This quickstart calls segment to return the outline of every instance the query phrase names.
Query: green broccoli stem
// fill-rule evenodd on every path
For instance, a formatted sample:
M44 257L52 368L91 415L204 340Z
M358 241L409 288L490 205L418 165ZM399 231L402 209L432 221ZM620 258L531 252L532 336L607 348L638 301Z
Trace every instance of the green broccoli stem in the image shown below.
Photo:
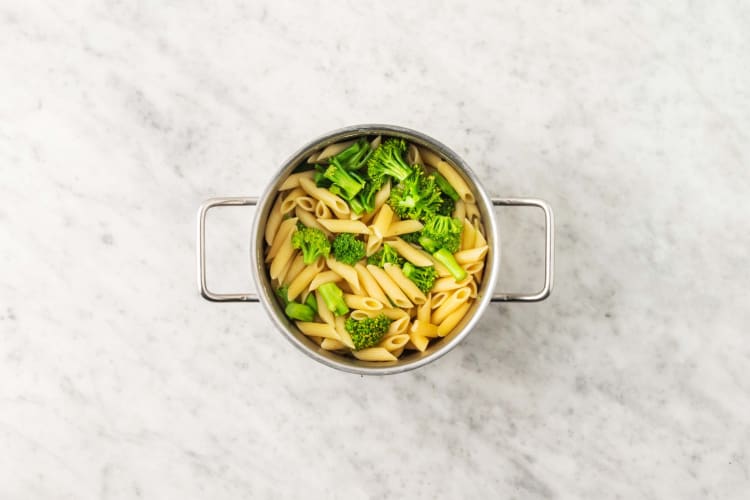
M317 313L318 309L317 302L315 297L314 294L310 293L307 297L305 301L305 304L309 307L316 313Z
M347 199L351 199L362 190L364 184L356 179L343 168L332 165L324 172L324 177L330 180L342 190L345 198Z
M453 201L457 201L459 199L459 195L457 192L444 176L442 176L438 171L434 171L432 175L434 175L436 183L442 192L449 196Z
M289 318L301 321L305 321L308 322L313 320L315 313L312 308L307 305L294 302L290 302L285 309L285 313Z
M319 286L318 289L326 305L337 317L347 313L349 310L343 298L343 292L333 281Z
M461 281L467 277L467 272L458 263L455 258L447 249L441 248L432 254L435 259L447 268L456 281Z
M348 201L348 202L352 211L357 215L359 215L363 213L366 209L366 208L362 203L359 198L355 197L349 200Z

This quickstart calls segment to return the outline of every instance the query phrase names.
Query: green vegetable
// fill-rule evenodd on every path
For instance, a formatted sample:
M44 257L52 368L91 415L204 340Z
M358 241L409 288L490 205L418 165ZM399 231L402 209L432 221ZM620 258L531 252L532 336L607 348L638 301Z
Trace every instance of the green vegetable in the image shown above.
M316 313L318 312L318 308L317 301L314 295L315 294L309 293L304 303L308 306Z
M369 143L365 138L362 138L344 150L329 159L329 164L351 171L357 170L364 166L365 162L372 150Z
M405 262L402 269L405 276L417 285L417 286L423 293L427 293L431 290L437 275L434 266L424 267L419 267L415 266L409 262Z
M315 311L307 305L294 302L289 302L285 309L285 313L289 318L301 321L306 321L308 322L313 320L315 315Z
M349 310L345 303L343 296L343 292L334 282L330 282L320 285L317 289L320 293L326 305L337 317L347 313Z
M444 248L452 253L458 251L460 244L463 224L460 220L446 216L436 215L428 220L421 231L421 235L419 239L420 245L430 252L434 251L438 248Z
M367 263L383 268L386 263L394 264L400 266L403 264L404 260L389 244L383 244L382 248L368 258Z
M455 208L455 204L454 200L447 196L443 195L441 197L441 202L437 210L438 215L450 216Z
M421 235L421 230L416 232L404 234L400 236L403 240L409 242L409 243L418 244L418 240Z
M392 207L394 212L402 218L408 218L423 221L428 219L436 214L442 202L441 192L436 183L434 175L427 175L421 167L416 165L412 175L402 180L391 192L388 203Z
M346 200L350 200L362 190L366 183L356 174L349 172L342 167L333 164L328 167L324 173L324 177L332 182L332 186L328 189L335 194L340 195Z
M365 318L359 321L352 318L347 319L345 323L345 329L350 335L356 350L372 347L379 343L388 329L392 321L382 313L374 318Z
M320 229L308 227L303 227L296 230L292 237L292 245L294 248L301 249L303 253L303 260L305 264L310 265L319 257L327 257L330 252L330 243L325 234Z
M467 272L460 266L453 255L459 248L463 223L457 219L446 216L436 215L426 222L422 230L418 241L423 248L432 254L434 258L448 269L456 281L460 281L467 277Z
M288 298L288 285L284 285L277 289L276 292L277 295L281 300L284 306L285 306L290 302Z
M346 264L353 265L365 257L365 244L363 241L359 240L351 233L341 233L337 235L332 244L332 248L335 259Z
M382 186L382 184L377 184L368 178L365 185L356 198L350 200L350 205L355 214L360 214L363 212L371 213L374 209L375 195ZM355 207L355 200L357 205Z
M455 202L459 200L459 195L457 192L444 176L442 176L439 172L435 171L432 175L434 175L436 183L442 192L449 197Z
M407 149L406 142L402 139L391 138L384 141L370 156L367 162L367 173L372 182L379 187L385 182L385 177L389 176L401 181L407 178L412 173L412 169L405 161L403 156Z

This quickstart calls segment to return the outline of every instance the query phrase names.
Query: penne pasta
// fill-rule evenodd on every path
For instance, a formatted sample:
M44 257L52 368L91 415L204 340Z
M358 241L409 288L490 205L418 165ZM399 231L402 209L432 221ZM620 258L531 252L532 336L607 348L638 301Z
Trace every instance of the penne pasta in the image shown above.
M408 312L402 309L396 308L385 308L378 313L383 314L390 319L395 320L402 318L408 318L410 317Z
M291 234L296 228L297 218L291 218L283 221L280 226L268 251L265 262L270 262L277 254L285 239L291 239Z
M452 217L461 220L465 220L466 214L465 203L460 199L455 202L454 212L453 210Z
M333 257L329 257L326 261L328 268L343 278L349 285L353 294L362 295L362 288L360 284L360 277L356 268L338 261ZM371 295L368 289L369 296L379 300L381 298Z
M426 297L422 291L417 287L415 283L406 277L399 266L391 264L385 264L384 269L386 273L401 290L412 303L416 305L424 304L426 301Z
M470 294L470 298L476 298L478 294L478 284L475 279L472 279L467 286L469 287L471 292Z
M416 313L417 320L424 322L429 322L431 317L431 311L432 307L431 304L432 300L432 296L433 295L429 294L426 301L417 308L417 315Z
M365 266L358 262L354 267L362 287L368 296L372 297L384 304L389 304L388 298L372 275Z
M478 208L476 204L466 202L466 218L470 220L472 223L480 219Z
M452 312L438 325L437 332L440 337L443 337L452 331L464 317L470 308L472 303L467 302L462 304Z
M440 278L434 282L431 292L441 292L454 290L462 287L467 285L472 278L468 276L464 279L458 282L451 276Z
M264 233L266 245L271 246L276 236L282 221L283 215L281 211L282 197L278 196L272 208L266 221L265 234Z
M431 309L435 309L441 306L448 297L448 292L441 292L435 293L434 291L431 300Z
M282 214L286 214L294 210L297 205L296 201L300 196L304 196L305 192L300 188L298 187L289 192L285 197L281 205L281 210Z
M320 293L315 290L315 296L318 310L317 314L323 321L330 325L334 325L335 321L334 315L327 306Z
M269 274L271 278L278 278L283 282L283 279L279 278L280 274L287 271L293 255L295 251L292 245L292 231L288 231L282 241L277 253L274 257L269 268Z
M339 281L343 279L339 274L331 270L321 272L314 277L309 286L309 290L313 291L317 289L321 285L325 283L331 282L335 282Z
M358 321L368 318L373 318L379 315L380 311L359 310L355 310L351 312L350 317Z
M479 223L475 221L475 237L474 246L479 247L487 245L487 242L483 233L483 231Z
M308 322L296 321L295 324L302 333L309 336L314 336L339 340L339 336L333 326L326 323Z
M307 266L295 277L290 282L287 294L289 300L294 301L302 292L306 290L316 275L320 273L324 266L324 258L319 258L312 264Z
M319 346L327 350L344 350L348 348L341 341L334 339L328 338L324 338Z
M452 292L440 306L432 312L431 323L436 324L441 324L446 317L469 299L471 292L470 287L463 287Z
M313 169L302 172L296 173L289 175L279 188L279 191L283 191L300 187L299 179L305 177L303 178L313 179L315 172Z
M432 266L433 262L429 254L416 248L400 238L397 237L390 239L384 241L395 250L404 258L416 266L423 267Z
M417 334L421 336L432 338L438 336L438 326L427 321L415 320L411 326L408 332Z
M336 155L349 147L356 142L353 140L327 145L316 157L315 162L320 162L328 159Z
M392 279L388 275L383 269L373 265L367 265L367 269L383 291L394 305L401 308L411 308L413 304Z
M352 309L356 309L368 311L378 311L383 309L383 304L379 301L370 297L360 296L362 295L344 294L344 299L347 306Z
M484 265L484 261L479 261L475 262L472 262L463 266L466 271L469 275L475 275L479 273L483 270Z
M346 233L363 234L368 235L370 232L366 225L360 221L345 219L317 219L317 222L327 230L333 233Z
M368 232L381 239L387 234L389 226L390 226L393 218L393 211L388 204L382 206L370 227Z
M302 270L305 266L302 254L298 252L292 260L290 265L281 282L284 285L288 285Z
M382 239L374 235L370 235L367 240L366 245L366 256L370 256L374 254L381 249Z
M421 352L425 351L429 343L429 338L425 336L413 332L409 332L410 341L414 348Z
M348 215L350 211L349 207L345 201L327 190L316 186L313 180L304 178L300 178L300 187L312 197L322 202L334 212L338 216L339 213Z
M329 219L332 215L331 209L325 205L322 201L318 200L315 206L315 217L318 218ZM317 220L316 223L317 225Z
M475 244L476 236L476 230L472 224L470 223L468 219L464 219L463 224L461 239L461 243L460 247L462 251L463 250L474 248Z
M407 150L407 160L408 164L413 166L416 165L421 165L423 164L421 156L418 148L414 144L410 144Z
M409 327L410 320L409 316L404 316L399 318L392 321L387 332L385 336L387 337L389 336L402 334L407 332Z
M396 361L397 359L394 355L387 350L381 347L373 347L356 351L352 351L353 356L360 360L367 361Z
M332 233L318 223L316 218L313 213L305 210L298 206L295 210L295 214L301 223L308 227L311 227L322 230L326 235L326 236L331 237Z
M390 237L416 232L421 230L424 226L423 224L416 220L409 219L405 220L392 222L388 227L385 237Z
M454 254L454 257L459 264L463 265L471 263L480 263L480 261L484 262L483 261L488 251L489 247L487 245L480 247L476 247L460 251Z
M384 338L378 346L392 352L402 348L409 342L410 338L408 334L399 334Z
M314 211L315 205L317 201L312 198L308 196L300 196L295 199L297 207L303 209L304 211L312 213Z

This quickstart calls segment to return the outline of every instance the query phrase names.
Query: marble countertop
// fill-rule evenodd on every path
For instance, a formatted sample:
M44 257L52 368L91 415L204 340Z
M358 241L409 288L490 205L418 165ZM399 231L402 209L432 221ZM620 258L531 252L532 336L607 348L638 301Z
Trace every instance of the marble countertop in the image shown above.
M0 196L0 259L0 499L224 498L641 498L710 499L745 498L750 487L750 383L743 373L750 365L748 277L750 162L750 8L743 2L511 2L362 4L354 2L193 2L6 2L0 8ZM360 377L332 370L301 355L278 333L258 304L213 304L200 299L195 284L195 213L202 200L215 195L257 195L287 155L321 133L350 124L381 122L416 128L450 145L473 166L491 195L543 197L556 209L556 288L543 303L492 305L471 335L449 355L417 371L390 377ZM224 209L209 217L210 285L220 291L252 290L246 257L252 210ZM534 210L503 209L499 215L505 241L502 288L530 290L540 284L541 218Z

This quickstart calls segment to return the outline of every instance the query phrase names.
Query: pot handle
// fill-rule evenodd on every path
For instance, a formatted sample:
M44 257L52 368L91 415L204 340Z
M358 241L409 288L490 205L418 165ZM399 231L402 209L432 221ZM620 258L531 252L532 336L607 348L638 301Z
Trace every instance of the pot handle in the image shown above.
M542 289L535 293L530 294L518 293L502 293L498 292L494 293L491 299L492 302L535 302L544 300L550 295L553 285L554 261L554 221L552 209L548 203L542 200L527 198L492 198L493 205L498 206L529 206L541 208L545 216L545 274L544 285Z
M197 256L199 288L202 296L209 301L220 302L259 302L257 294L253 292L247 293L237 293L223 294L211 292L207 287L206 278L205 235L205 220L207 212L213 207L224 206L256 206L258 201L257 197L220 197L207 200L200 206L198 217L198 249Z

